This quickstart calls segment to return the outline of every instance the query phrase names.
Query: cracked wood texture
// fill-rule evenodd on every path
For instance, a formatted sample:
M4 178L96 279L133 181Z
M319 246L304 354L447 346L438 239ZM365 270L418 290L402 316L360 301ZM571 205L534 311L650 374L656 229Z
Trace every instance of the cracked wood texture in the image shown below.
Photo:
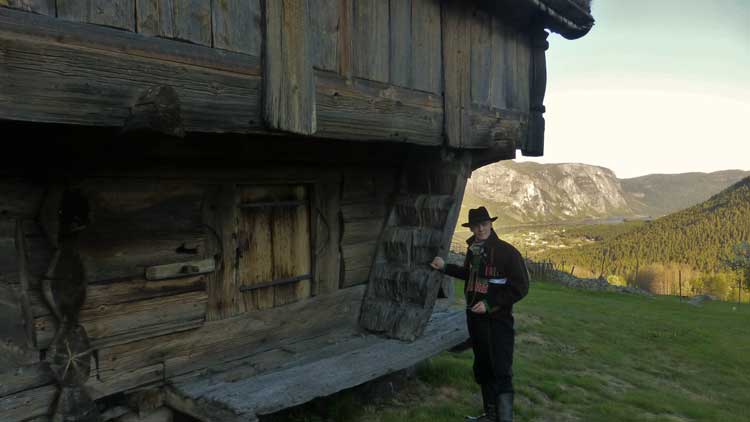
M316 133L316 107L315 88L310 41L308 35L308 25L307 0L265 0L265 29L264 116L267 124L273 129L308 135Z

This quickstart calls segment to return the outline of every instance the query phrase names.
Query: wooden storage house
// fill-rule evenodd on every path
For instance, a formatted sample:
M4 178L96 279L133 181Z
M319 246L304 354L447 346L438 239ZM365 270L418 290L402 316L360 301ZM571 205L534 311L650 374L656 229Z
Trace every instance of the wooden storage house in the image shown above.
M540 156L543 151L546 36L550 30L572 39L585 35L594 22L583 0L0 0L0 125L4 147L0 183L0 419L4 422L62 420L170 420L173 409L204 421L244 421L347 388L422 360L466 339L464 312L445 306L453 285L427 267L432 257L447 250L470 170L521 153Z

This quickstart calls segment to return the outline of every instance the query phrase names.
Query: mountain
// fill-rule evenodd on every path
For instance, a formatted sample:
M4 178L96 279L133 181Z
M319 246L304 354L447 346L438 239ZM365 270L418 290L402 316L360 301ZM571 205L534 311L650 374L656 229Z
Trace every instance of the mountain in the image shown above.
M599 244L589 245L581 248L555 252L556 258L565 260L570 263L574 262L595 269L603 255L607 256L606 265L610 272L623 273L631 271L638 265L642 266L649 263L683 263L702 271L717 271L721 269L721 257L728 253L735 243L750 240L750 176L736 183L718 194L699 204L647 223L636 229Z
M628 201L633 210L637 213L646 215L659 216L668 214L677 210L686 208L707 200L713 195L731 185L744 177L750 176L750 172L738 170L729 170L710 173L655 174L620 180L622 187L630 196Z
M612 170L602 167L583 164L546 164L507 161L486 166L474 171L467 185L463 207L463 214L470 208L483 204L500 218L500 225L512 225L530 223L542 223L645 216L661 216L690 206L705 200L743 177L750 176L750 172L734 170L711 173L690 173L671 175L650 175L628 179L618 179Z

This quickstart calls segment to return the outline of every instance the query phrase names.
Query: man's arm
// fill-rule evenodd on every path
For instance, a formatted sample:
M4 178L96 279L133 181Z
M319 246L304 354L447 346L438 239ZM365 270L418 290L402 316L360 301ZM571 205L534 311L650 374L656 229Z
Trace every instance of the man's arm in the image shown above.
M442 271L446 274L453 277L461 279L465 281L468 279L469 272L468 268L469 260L469 256L470 252L468 252L465 259L463 266L459 266L454 264L446 264L441 257L436 257L430 265L435 269Z
M466 260L463 266L452 264L447 264L444 269L444 272L448 275L465 281L468 280L469 275L468 264L468 260Z
M487 307L489 313L496 311L500 307L509 307L524 297L528 291L529 282L528 273L523 258L517 250L511 249L504 258L507 277L504 279L494 279L490 281L487 298Z

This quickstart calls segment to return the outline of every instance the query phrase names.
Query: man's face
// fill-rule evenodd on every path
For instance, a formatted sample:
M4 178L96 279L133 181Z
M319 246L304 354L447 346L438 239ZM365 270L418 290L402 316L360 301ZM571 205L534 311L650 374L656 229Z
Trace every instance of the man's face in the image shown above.
M492 221L486 221L475 225L471 225L470 229L475 236L476 240L482 241L487 239L490 235L492 227Z

